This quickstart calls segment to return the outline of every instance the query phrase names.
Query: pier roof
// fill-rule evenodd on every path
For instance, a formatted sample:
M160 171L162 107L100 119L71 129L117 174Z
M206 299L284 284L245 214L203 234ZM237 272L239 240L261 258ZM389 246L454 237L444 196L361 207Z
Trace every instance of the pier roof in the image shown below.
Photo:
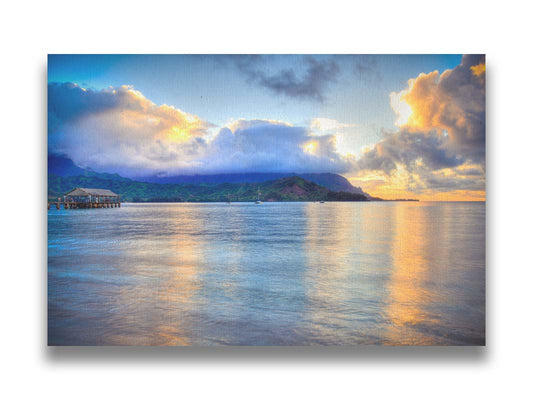
M75 189L65 194L65 196L90 196L88 195L97 196L118 196L117 194L111 191L106 189L86 188L75 188Z

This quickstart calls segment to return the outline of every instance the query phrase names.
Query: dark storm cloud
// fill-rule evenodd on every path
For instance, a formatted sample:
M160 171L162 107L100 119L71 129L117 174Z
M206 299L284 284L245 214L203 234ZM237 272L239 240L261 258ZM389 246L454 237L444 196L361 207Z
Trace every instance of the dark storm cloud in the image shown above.
M336 82L340 72L338 64L333 59L319 60L311 56L304 57L302 62L305 67L305 71L299 75L294 68L285 68L278 71L269 72L268 56L250 55L236 56L226 56L226 60L232 60L249 82L266 88L277 94L293 98L322 102L326 101L326 92L330 84ZM294 58L295 61L300 58Z

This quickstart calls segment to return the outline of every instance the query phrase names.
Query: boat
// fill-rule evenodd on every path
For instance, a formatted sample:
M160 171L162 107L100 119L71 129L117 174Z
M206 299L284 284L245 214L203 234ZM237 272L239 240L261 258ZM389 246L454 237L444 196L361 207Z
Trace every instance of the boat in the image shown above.
M255 204L260 204L262 203L260 199L260 196L261 194L258 188L257 200L256 198Z

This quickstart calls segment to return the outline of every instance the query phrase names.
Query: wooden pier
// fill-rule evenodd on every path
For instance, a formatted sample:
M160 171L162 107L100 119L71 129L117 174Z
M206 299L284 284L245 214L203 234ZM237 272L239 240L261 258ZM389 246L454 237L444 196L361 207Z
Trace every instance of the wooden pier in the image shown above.
M99 202L101 203L93 202L82 202L48 201L48 209L50 209L53 205L56 209L60 209L62 205L64 209L78 209L99 208L110 208L121 207L121 202Z
M97 189L77 188L67 193L61 198L57 198L57 200L48 201L48 211L53 205L57 210L61 209L62 204L64 209L81 209L104 208L114 208L121 207L120 196L107 189Z

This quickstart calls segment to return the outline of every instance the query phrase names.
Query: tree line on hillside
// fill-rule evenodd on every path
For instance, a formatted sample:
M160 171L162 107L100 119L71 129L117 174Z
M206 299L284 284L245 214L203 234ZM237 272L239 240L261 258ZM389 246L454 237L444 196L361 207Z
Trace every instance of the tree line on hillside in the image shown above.
M101 177L89 176L61 176L50 174L48 178L48 198L56 198L77 187L108 189L120 195L122 201L129 202L222 202L229 201L236 202L255 201L260 191L260 198L264 201L368 201L367 197L361 194L342 192L336 192L297 176L289 177L261 183L234 183L183 185L179 184L166 184L143 182L128 180L102 179Z

